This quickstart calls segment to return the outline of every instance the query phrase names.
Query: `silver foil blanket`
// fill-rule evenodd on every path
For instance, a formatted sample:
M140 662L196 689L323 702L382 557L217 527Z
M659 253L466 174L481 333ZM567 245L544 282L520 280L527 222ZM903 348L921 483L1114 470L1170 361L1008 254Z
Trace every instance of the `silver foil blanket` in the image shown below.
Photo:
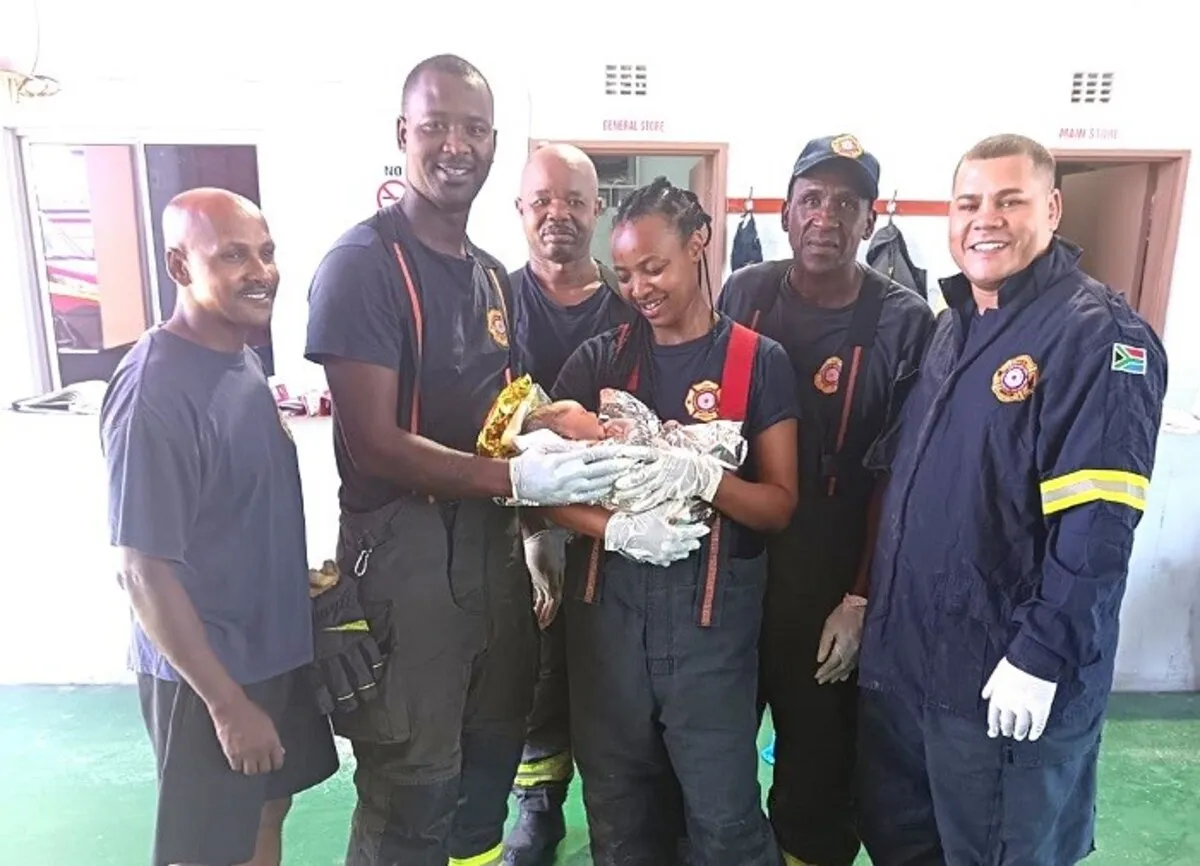
M714 457L729 471L735 471L743 464L749 447L741 433L742 422L722 420L686 425L672 421L662 422L653 411L631 394L615 389L602 389L598 415L605 430L605 440L583 441L566 439L545 428L516 436L515 444L518 451L536 448L549 452L558 452L593 447L605 441L657 448L677 448ZM708 503L697 499L675 503L677 519L682 522L708 521L714 512ZM610 510L617 510L611 501L603 500L596 503Z
M715 457L729 470L735 471L743 464L747 452L747 444L741 433L742 423L724 420L686 425L673 421L663 422L644 404L631 394L615 389L602 389L599 412L610 441L615 440L631 444L662 447L674 447Z
M746 459L747 444L741 432L742 422L723 420L686 425L673 421L662 422L655 413L633 395L617 389L602 389L598 413L607 433L608 441L617 440L625 443L655 447L677 448L714 457L728 470L736 471ZM696 500L678 503L680 521L692 522L710 519L713 511L709 504Z

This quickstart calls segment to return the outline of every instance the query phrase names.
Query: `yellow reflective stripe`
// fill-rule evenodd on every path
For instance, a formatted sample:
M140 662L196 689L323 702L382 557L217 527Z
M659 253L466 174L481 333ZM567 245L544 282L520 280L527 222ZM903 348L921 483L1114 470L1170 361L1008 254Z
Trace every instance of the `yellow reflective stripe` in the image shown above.
M534 762L522 763L518 766L514 784L519 787L531 787L541 784L564 781L570 778L573 768L570 752L563 752Z
M784 851L783 856L785 866L810 866L805 862L791 855Z
M323 631L330 632L369 632L369 626L366 620L359 620L325 628Z
M1120 470L1107 470L1085 469L1047 480L1040 484L1043 514L1048 515L1091 502L1102 501L1125 505L1144 512L1150 480L1136 473Z
M448 861L448 866L498 866L502 863L503 847L503 842L485 853L466 858L457 858L451 857Z

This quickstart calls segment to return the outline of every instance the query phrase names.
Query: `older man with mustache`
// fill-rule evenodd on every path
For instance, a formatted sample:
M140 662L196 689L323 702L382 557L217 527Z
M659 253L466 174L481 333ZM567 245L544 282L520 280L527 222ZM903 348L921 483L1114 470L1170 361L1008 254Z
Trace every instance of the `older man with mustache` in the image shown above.
M599 199L596 168L587 154L572 145L543 145L530 156L522 176L521 191L516 203L527 237L530 258L525 266L509 276L513 291L513 347L516 364L548 390L571 353L586 340L630 320L635 313L618 295L616 273L593 258L589 247L604 203ZM505 843L504 862L513 866L540 866L553 862L554 851L566 832L562 811L573 769L568 722L564 637L561 624L555 617L561 588L565 535L562 529L550 529L528 536L526 543L541 634L540 669L524 752L513 789L520 805L520 820Z

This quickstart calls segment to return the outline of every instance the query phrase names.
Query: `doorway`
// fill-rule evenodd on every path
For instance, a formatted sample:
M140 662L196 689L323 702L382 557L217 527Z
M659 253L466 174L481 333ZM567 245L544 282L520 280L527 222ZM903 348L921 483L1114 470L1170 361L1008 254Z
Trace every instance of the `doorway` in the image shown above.
M33 138L22 138L22 173L25 181L33 257L37 267L38 299L49 369L44 372L52 390L86 381L108 381L120 360L147 328L170 317L175 305L175 287L166 271L161 219L164 206L179 192L199 186L216 186L236 192L259 204L257 153L255 145L81 143ZM268 375L274 372L270 326L251 333L249 343L261 357Z
M86 380L107 380L122 355L150 323L149 295L139 205L138 170L134 146L122 144L67 144L52 142L25 142L22 159L39 271L40 299L52 368L49 376L55 388Z
M597 259L611 266L609 235L613 217L621 200L635 189L651 182L658 176L665 176L675 185L687 188L696 194L705 210L712 218L712 235L707 252L707 261L714 297L720 291L723 281L725 246L727 145L716 143L688 143L563 141L544 139L530 139L530 151L547 144L558 143L572 144L587 153L596 165L601 197L605 207L598 220L592 243L592 254Z
M1059 233L1083 247L1081 266L1085 272L1124 295L1130 304L1161 336L1164 328L1190 153L1186 151L1058 151L1054 153L1058 166L1057 186L1063 191L1063 213Z

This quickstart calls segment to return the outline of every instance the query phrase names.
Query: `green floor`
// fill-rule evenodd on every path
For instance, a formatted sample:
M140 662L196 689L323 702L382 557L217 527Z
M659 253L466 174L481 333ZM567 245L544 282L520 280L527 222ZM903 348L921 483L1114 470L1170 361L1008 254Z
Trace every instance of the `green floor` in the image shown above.
M0 863L27 866L133 866L145 862L153 804L153 766L137 709L135 692L121 687L42 688L10 687L0 691ZM1090 864L1142 864L1190 866L1200 865L1200 695L1115 696L1106 733L1102 769L1098 849ZM302 866L340 865L353 794L346 767L327 785L298 799L288 823L285 862ZM563 864L587 864L585 824L576 785L569 806L570 831L559 861ZM764 765L764 782L771 770Z

